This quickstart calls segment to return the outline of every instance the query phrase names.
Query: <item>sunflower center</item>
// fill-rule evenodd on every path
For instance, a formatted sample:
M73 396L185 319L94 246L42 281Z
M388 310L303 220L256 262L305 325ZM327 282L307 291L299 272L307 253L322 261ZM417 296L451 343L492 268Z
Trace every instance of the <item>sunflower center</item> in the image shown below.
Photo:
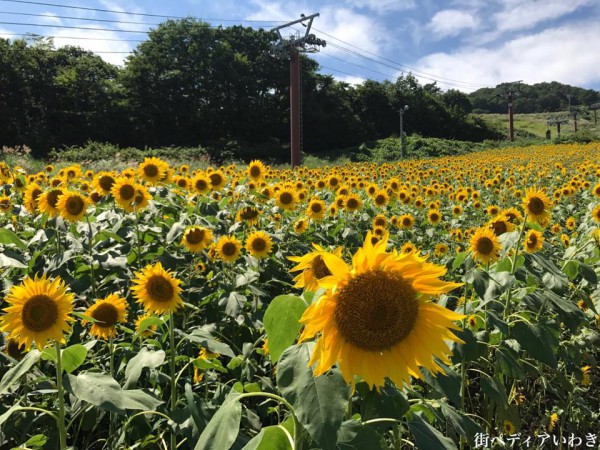
M357 276L353 277L345 287L340 290L339 297L334 313L335 323L344 339L359 348L370 351L381 351L391 348L408 336L413 329L417 319L419 308L419 302L416 297L416 292L408 282L398 274L377 270L372 270Z
M287 192L283 192L280 196L280 202L285 205L291 204L293 200L293 195Z
M379 205L385 204L386 200L385 196L380 194L381 195L377 195L375 199L375 203Z
M252 166L250 169L250 173L251 177L258 178L261 174L261 170L259 166Z
M18 341L14 339L9 339L6 345L6 353L13 358L19 360L23 358L25 354L25 345L19 345Z
M101 176L99 180L99 184L104 191L110 191L115 181L111 176L105 175Z
M123 185L119 190L119 194L122 199L125 200L131 200L135 195L135 190L133 186L129 185Z
M196 189L200 191L202 191L206 189L207 188L207 184L205 180L197 180L195 184Z
M214 173L209 176L210 177L211 183L214 186L219 186L222 182L222 178L218 173Z
M354 197L353 199L352 197L348 199L346 204L349 209L354 209L358 207L358 202Z
M493 232L498 236L507 232L507 226L505 222L503 221L497 221L492 224Z
M266 241L262 238L258 237L253 240L251 245L253 250L260 252L265 250L267 245Z
M118 312L115 306L109 303L102 303L92 312L92 317L99 322L94 323L97 327L108 328L113 327L117 323L118 319Z
M483 255L489 255L493 252L494 248L494 245L491 239L487 237L482 237L477 241L476 246L477 252Z
M311 208L312 212L316 213L320 213L322 210L322 205L319 203L313 203L312 205L311 203Z
M186 239L189 244L194 245L198 244L202 242L204 238L204 231L200 229L196 228L191 230L186 234Z
M231 256L235 255L237 251L237 247L234 243L228 242L222 246L222 253L226 256Z
M174 293L174 289L172 285L168 280L163 277L159 275L154 275L148 279L147 286L147 290L152 300L159 302L170 302L173 298Z
M403 226L407 226L406 227L411 225L411 220L408 218L403 218L402 222Z
M62 191L57 189L58 190L53 190L48 193L46 198L48 203L51 207L56 208L58 200L58 198L62 193Z
M182 178L177 180L177 185L181 188L185 188L187 185L187 181L184 179Z
M533 214L538 215L543 213L544 211L544 203L540 198L536 197L532 197L529 201L528 206L529 211Z
M316 278L319 279L332 275L329 269L325 263L321 255L318 255L313 259L311 267L313 273Z
M84 200L79 197L71 197L67 200L66 205L66 209L69 213L70 214L75 216L80 214L83 210L85 206Z
M258 215L258 211L254 209L250 208L246 208L248 209L243 210L240 216L241 216L242 219L247 220L251 220L257 217Z
M159 171L157 166L153 164L147 164L143 169L145 175L151 178L155 177L158 175Z
M527 244L529 248L535 247L537 243L537 236L536 236L533 234L528 237Z
M55 325L59 314L58 307L51 297L43 294L35 295L27 300L23 307L21 317L24 327L33 332L40 332L48 329Z

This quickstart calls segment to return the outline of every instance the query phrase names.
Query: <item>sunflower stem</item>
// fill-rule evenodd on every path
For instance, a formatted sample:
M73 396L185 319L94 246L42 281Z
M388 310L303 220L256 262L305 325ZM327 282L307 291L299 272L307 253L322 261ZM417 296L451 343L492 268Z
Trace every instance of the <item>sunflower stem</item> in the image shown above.
M114 378L114 354L113 339L112 335L109 335L108 345L109 353L109 372L110 376ZM108 438L109 444L112 439L114 435L114 416L112 412L109 412L109 434Z
M170 374L171 386L170 409L171 414L175 411L177 399L176 396L176 390L175 367L175 354L176 356L175 348L175 331L174 314L172 311L169 317L169 327L170 349ZM174 428L170 435L170 450L176 450L176 436Z
M62 357L59 343L55 342L56 352L56 367L58 399L58 413L57 424L59 435L60 450L66 450L67 446L66 439L65 416L64 405L64 392L62 380L62 370L61 357Z
M138 262L141 257L141 238L139 226L139 221L137 209L134 207L135 224L136 234L136 236L137 258ZM141 268L141 263L140 266Z
M90 261L90 265L92 286L92 292L95 299L97 296L95 275L94 268L93 250L92 235L92 228L88 213L86 214L86 218L88 225L88 246Z
M516 267L517 261L519 254L519 249L522 237L523 237L526 225L527 215L525 214L519 236L517 241L515 245L515 254L511 266L511 276L516 272ZM509 313L511 303L512 293L512 289L509 289L506 296L506 302L504 310L503 318L505 321Z

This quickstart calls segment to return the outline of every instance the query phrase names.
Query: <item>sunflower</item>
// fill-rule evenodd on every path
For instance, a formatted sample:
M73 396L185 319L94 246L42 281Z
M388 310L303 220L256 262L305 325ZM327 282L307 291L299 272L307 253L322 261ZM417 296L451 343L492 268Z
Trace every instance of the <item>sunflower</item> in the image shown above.
M600 222L600 204L597 204L592 211L592 217L595 222Z
M247 170L248 177L252 180L257 181L261 180L265 175L266 169L263 163L259 160L254 160L249 163Z
M569 230L574 230L576 227L576 220L575 218L571 216L572 217L567 218L565 225L565 227Z
M435 225L439 223L442 219L442 215L439 210L435 209L431 209L428 213L428 221L433 225Z
M57 206L59 197L64 192L60 189L53 189L43 193L39 198L38 208L42 212L47 213L50 217L54 217L58 215L60 211Z
M114 184L111 190L111 193L115 200L117 204L127 212L133 212L134 209L132 205L135 200L136 194L137 184L131 180L123 177L118 179Z
M306 213L310 218L314 220L318 220L323 219L326 211L326 203L322 200L317 198L313 198L309 203L307 208Z
M383 207L387 204L389 200L389 196L385 190L378 190L373 197L373 202L379 207Z
M526 213L529 218L543 226L547 224L550 218L551 214L550 210L552 206L552 202L550 200L542 190L533 187L527 189L523 203L523 207Z
M382 214L378 214L373 218L372 223L373 227L379 227L386 228L388 225L388 220L386 216Z
M294 210L297 202L297 197L296 192L288 188L283 188L276 192L275 196L278 207L283 210Z
M505 233L513 231L514 225L509 221L507 217L498 215L491 219L488 223L489 228L493 231L496 236L499 236Z
M264 258L268 256L271 252L272 248L272 240L270 236L266 232L262 231L256 231L247 236L245 248L248 252L253 256L257 258Z
M165 270L159 261L154 266L148 265L143 269L135 274L134 285L131 290L138 303L142 304L146 310L155 314L171 313L183 305L180 295L181 289L179 286L181 281L173 277L171 273Z
M548 432L552 432L554 429L557 423L559 418L557 413L552 413L550 416L547 427Z
M501 246L497 237L491 229L484 227L478 229L471 238L470 243L470 250L473 254L473 258L482 262L485 263L493 262L499 258Z
M160 181L164 178L168 168L168 164L160 159L161 158L153 157L148 158L146 157L143 162L139 164L138 169L138 175L144 180L150 183L156 183Z
M242 245L239 240L232 236L222 236L217 243L216 250L219 258L225 262L229 263L233 263L240 256Z
M100 193L107 195L111 193L111 190L116 181L113 173L107 172L99 172L94 178L92 182L92 186Z
M257 224L260 216L260 212L256 207L246 206L237 212L236 217L236 222L243 222L252 225Z
M370 386L383 386L386 376L400 387L405 381L409 385L411 376L423 379L419 366L424 367L434 374L444 372L434 358L450 365L448 341L463 342L450 330L461 330L453 323L463 316L431 302L431 296L443 294L462 285L457 283L445 282L438 278L447 272L444 267L431 264L415 254L386 253L388 233L375 244L371 244L371 235L368 233L362 248L357 251L352 260L354 265L350 269L339 256L329 253L322 254L322 258L325 266L332 274L319 280L319 286L328 290L325 294L307 308L300 321L305 327L298 342L304 341L319 334L309 365L317 364L314 370L316 376L323 375L336 361L346 382L355 385L354 375L358 375Z
M562 235L561 233L560 239L562 243L565 247L569 247L570 245L570 239L568 235L563 233Z
M189 251L193 253L197 253L204 249L208 247L213 240L213 234L211 230L204 227L193 226L189 227L184 231L182 240L181 245L185 246Z
M318 280L332 274L324 263L323 255L329 253L318 244L312 243L315 250L301 257L295 256L286 257L291 261L298 263L290 272L303 271L294 278L295 283L294 287L299 288L304 288L310 291L316 291L318 288ZM343 248L339 247L332 251L334 255L341 257Z
M294 224L294 230L297 234L301 234L305 232L308 228L308 220L305 218L299 218Z
M132 207L137 211L141 210L145 208L149 205L149 200L153 199L145 185L137 184L135 186L135 196L132 203Z
M27 210L31 213L35 213L38 206L39 197L41 196L43 192L40 186L36 183L28 184L24 194L24 205Z
M448 245L444 243L439 243L435 245L435 255L438 256L442 256L448 253L449 249Z
M353 212L359 210L362 206L362 201L358 195L352 193L347 196L341 198L344 204L338 207L342 207L348 211Z
M592 191L593 195L597 197L600 197L600 183L599 183L597 184L596 184Z
M401 253L409 254L416 253L418 249L417 248L413 243L409 241L402 245L401 249L400 250Z
M12 205L10 197L6 196L7 195L3 195L1 196L0 197L0 211L3 212L7 212L11 210L12 210Z
M398 222L400 228L403 229L409 229L413 227L415 222L415 221L414 217L410 214L404 214L399 217Z
M104 299L99 299L83 314L96 320L90 329L90 334L100 339L107 339L116 335L116 325L118 322L125 323L127 320L127 311L128 307L127 300L117 294L111 294ZM83 319L82 324L85 325L89 322Z
M64 333L70 331L71 327L69 322L73 320L69 315L73 309L74 294L67 292L67 286L60 277L50 280L45 275L41 278L25 278L20 285L13 285L5 299L9 306L3 310L7 313L0 319L0 330L8 332L10 338L14 339L20 344L29 349L34 341L41 352L50 339L61 343L65 342Z
M150 312L146 312L143 314L138 316L135 322L136 333L140 335L142 338L146 338L152 336L157 329L157 325L151 325L147 327L143 330L141 328L143 321L154 316Z
M8 355L14 359L20 361L26 354L26 349L25 345L21 344L16 340L11 338L7 338L4 351Z
M76 192L69 191L71 192L62 193L58 198L56 206L58 208L60 216L72 222L76 222L82 219L86 212L88 204L87 198Z
M509 420L504 420L503 425L503 429L504 433L508 435L512 435L515 433L516 429L516 428L513 423Z
M191 181L190 185L193 191L201 195L205 194L210 191L211 186L209 177L201 172L197 172Z
M208 177L210 181L210 187L213 191L217 191L224 187L227 182L227 179L224 174L221 170L216 170L208 173Z

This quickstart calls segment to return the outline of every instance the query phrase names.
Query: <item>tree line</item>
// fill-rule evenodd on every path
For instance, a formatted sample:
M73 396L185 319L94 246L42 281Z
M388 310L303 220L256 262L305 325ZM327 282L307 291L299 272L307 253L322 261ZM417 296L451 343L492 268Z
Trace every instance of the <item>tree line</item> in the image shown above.
M507 109L506 93L510 90L514 91L513 101L514 111L521 113L538 113L566 111L571 107L586 107L594 103L600 102L600 92L590 89L581 88L552 81L554 82L544 82L531 85L525 84L510 84L504 83L492 88L482 88L468 95L475 112L482 113L505 113Z
M29 145L37 156L44 156L53 148L82 144L90 140L137 147L182 146L202 146L218 151L229 149L235 157L273 159L285 149L289 140L289 62L271 55L270 49L275 37L271 32L238 26L214 28L192 18L166 21L148 33L148 39L137 46L127 58L123 67L114 66L91 52L72 46L56 48L49 38L0 39L0 145ZM404 116L404 131L426 136L478 141L499 136L470 114L473 107L467 95L456 90L443 91L434 84L421 85L411 74L401 76L394 81L367 81L355 86L318 73L318 63L304 55L301 61L303 141L304 151L317 155L398 134L398 110L406 104L411 108Z

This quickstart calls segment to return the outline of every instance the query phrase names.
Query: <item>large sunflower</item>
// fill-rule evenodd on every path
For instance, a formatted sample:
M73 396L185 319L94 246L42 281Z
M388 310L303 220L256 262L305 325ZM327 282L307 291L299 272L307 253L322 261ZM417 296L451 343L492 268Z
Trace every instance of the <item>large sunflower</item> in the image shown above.
M529 219L533 220L543 226L546 226L549 222L551 214L552 203L545 193L541 190L533 187L527 189L523 203L523 207Z
M92 184L96 191L105 195L110 194L112 188L116 181L113 173L107 172L100 172L93 178Z
M485 227L481 227L475 232L470 241L470 250L473 254L473 258L484 263L492 262L498 259L500 255L501 245L496 235L492 229Z
M247 170L248 177L252 180L257 181L261 180L265 175L266 169L263 163L259 160L254 160L249 163Z
M28 184L24 194L24 200L23 198L25 208L31 213L35 213L38 207L39 198L43 192L40 186L36 183Z
M141 178L146 181L151 183L155 183L161 181L165 176L169 167L167 163L156 157L146 157L143 162L139 164L138 169L138 173Z
M67 192L61 194L58 198L57 207L61 216L66 219L73 222L81 220L85 214L88 204L87 198L76 192Z
M181 244L186 247L189 251L193 253L197 253L204 249L208 247L213 240L213 234L211 230L207 228L197 226L193 226L186 229L183 235Z
M255 231L248 236L245 247L248 252L253 256L257 258L264 258L268 256L271 252L272 248L272 240L270 236L266 232L262 231Z
M232 236L222 236L217 243L216 250L219 258L225 262L229 263L233 263L239 256L241 251L242 245L239 240Z
M527 233L525 237L524 244L524 250L528 253L534 253L541 249L543 245L544 237L539 231L531 229Z
M28 349L34 341L41 352L49 340L54 340L60 343L65 342L64 333L70 331L71 327L69 322L73 320L69 315L73 309L74 294L67 292L67 287L63 280L58 277L53 280L47 279L45 275L41 278L25 278L21 284L12 287L5 299L9 306L3 310L7 313L0 319L0 330L8 332L10 337Z
M125 323L127 320L127 311L128 307L127 300L117 294L112 294L104 299L99 299L90 307L86 310L85 315L96 320L91 327L90 334L101 339L107 339L116 335L116 325L118 322ZM89 322L85 320L81 323L85 325Z
M136 277L133 281L134 285L131 290L137 301L143 305L146 310L156 314L171 313L184 304L180 296L181 289L179 286L181 281L176 278L169 272L165 270L159 261L154 266L148 265L143 269L136 273Z
M371 386L382 386L386 377L400 386L405 382L410 385L410 377L424 378L418 367L423 367L435 374L443 371L434 358L450 365L448 341L462 342L450 329L460 330L453 322L464 317L430 301L432 296L448 292L461 285L456 283L442 281L438 278L446 273L445 268L427 262L415 254L386 253L388 232L374 245L369 232L362 247L354 255L351 269L339 256L329 253L321 254L324 263L331 275L319 279L319 286L328 291L307 309L300 320L305 326L300 342L320 334L310 360L311 365L317 363L314 372L316 376L321 375L337 362L346 382L354 384L354 376L358 375Z
M291 210L295 209L296 204L298 200L295 191L289 188L283 188L278 191L275 195L278 207L283 210Z
M54 217L58 215L60 211L57 206L59 197L64 192L60 189L53 189L43 193L39 198L38 207L40 211L47 213L50 217Z
M290 270L290 272L303 271L294 278L296 288L304 288L310 291L316 291L319 287L318 282L319 280L332 274L325 264L323 255L330 253L317 244L313 243L315 250L301 257L293 256L286 258L298 264ZM342 254L342 248L338 247L332 253L340 258Z

